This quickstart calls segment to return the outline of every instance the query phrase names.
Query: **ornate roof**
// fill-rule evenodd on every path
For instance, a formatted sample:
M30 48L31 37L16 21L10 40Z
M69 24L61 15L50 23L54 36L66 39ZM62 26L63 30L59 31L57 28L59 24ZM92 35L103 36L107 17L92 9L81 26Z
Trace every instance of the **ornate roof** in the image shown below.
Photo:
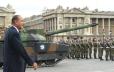
M9 14L9 12L14 13L15 13L15 11L12 7L12 6L8 4L7 7L0 7L0 13L3 13L1 12L6 13L8 12Z
M98 15L96 14L101 15L114 15L114 11L100 11L97 9L93 10L89 10L89 8L87 6L82 9L80 8L71 8L67 7L66 9L63 9L63 7L59 5L56 9L49 9L44 12L43 15L47 15L53 13L73 13L78 14L76 13L85 14L93 14L94 16L94 14Z

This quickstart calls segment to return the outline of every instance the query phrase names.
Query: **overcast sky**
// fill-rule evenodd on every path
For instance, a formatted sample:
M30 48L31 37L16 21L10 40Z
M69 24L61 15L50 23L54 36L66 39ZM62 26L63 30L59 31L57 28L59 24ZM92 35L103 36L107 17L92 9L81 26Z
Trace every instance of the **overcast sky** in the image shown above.
M63 8L69 7L70 8L74 8L72 7L80 8L78 7L82 8L86 6L91 10L93 10L97 8L98 10L103 11L101 10L106 11L114 11L114 0L0 0L0 6L2 6L6 7L7 4L13 5L11 6L15 9L16 13L17 14L22 15L24 17L28 17L32 15L37 15L42 13L44 9L50 9L54 8L54 9L59 5L63 6Z

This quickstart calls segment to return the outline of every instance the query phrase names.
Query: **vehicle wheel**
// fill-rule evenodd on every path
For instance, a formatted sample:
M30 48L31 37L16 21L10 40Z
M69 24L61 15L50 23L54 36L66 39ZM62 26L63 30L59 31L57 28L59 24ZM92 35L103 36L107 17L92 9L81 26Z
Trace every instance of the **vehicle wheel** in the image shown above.
M56 63L54 58L53 60L49 60L45 61L45 64L48 65L54 65Z

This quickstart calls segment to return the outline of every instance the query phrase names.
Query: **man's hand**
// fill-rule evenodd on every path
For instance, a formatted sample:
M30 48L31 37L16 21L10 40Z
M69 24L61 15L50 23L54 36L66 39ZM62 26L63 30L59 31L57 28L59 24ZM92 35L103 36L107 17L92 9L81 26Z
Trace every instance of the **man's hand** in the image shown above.
M35 62L34 61L33 66L33 67L35 71L38 67L37 63Z

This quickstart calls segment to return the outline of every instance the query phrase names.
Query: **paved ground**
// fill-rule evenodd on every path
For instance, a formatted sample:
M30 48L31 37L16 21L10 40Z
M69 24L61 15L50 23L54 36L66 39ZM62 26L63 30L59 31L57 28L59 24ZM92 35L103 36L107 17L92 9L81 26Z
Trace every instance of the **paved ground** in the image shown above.
M36 70L31 69L33 68L27 68L26 72L114 72L114 61L101 61L97 59L93 59L85 60L87 59L80 60L66 59L64 60L55 66L53 67L45 67L39 68ZM1 68L0 71L1 72L3 72Z

